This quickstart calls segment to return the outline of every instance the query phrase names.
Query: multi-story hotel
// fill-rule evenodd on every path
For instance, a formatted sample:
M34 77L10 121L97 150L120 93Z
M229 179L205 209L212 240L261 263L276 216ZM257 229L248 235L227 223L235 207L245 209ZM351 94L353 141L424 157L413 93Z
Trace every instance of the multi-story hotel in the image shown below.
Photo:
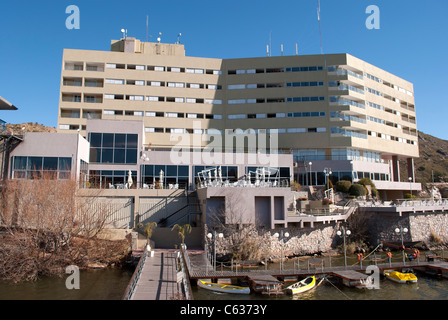
M79 132L90 142L90 164L106 171L108 165L121 164L123 171L127 163L138 164L146 151L167 151L176 145L192 149L205 147L210 143L209 138L229 137L248 132L271 134L277 133L279 154L293 154L295 175L290 177L303 185L324 185L327 175L334 183L338 180L357 180L364 177L371 178L384 198L392 198L410 190L418 190L422 187L414 181L413 159L419 156L413 84L348 54L305 55L232 59L218 59L185 56L185 47L181 44L147 43L131 38L111 41L111 51L64 50L62 69L58 129L60 133ZM104 122L113 125L103 132L121 132L120 126L128 121L141 123L143 137L138 141L140 154L126 153L127 146L137 145L137 139L122 145L121 151L88 128L88 119L121 120ZM222 151L235 151L257 152L258 147L247 143L242 150L226 148L224 141ZM399 160L406 160L407 175L400 177ZM143 174L136 165L136 179L142 180ZM186 139L172 138L178 134ZM239 177L248 172L238 172Z

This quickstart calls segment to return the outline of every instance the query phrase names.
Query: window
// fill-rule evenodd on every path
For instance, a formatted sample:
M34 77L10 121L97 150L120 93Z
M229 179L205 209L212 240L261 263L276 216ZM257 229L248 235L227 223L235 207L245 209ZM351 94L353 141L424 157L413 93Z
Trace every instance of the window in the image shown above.
M90 153L90 163L103 163L126 164L133 164L137 163L138 134L125 134L103 133L89 133L89 140L91 144Z
M106 79L105 82L107 84L116 84L123 85L125 83L124 79Z
M177 82L168 82L167 86L170 87L183 88L185 87L185 83Z
M189 166L165 165L142 165L141 170L142 181L142 185L146 185L149 187L151 184L157 188L161 188L163 183L164 189L174 188L185 189L189 187ZM163 181L160 181L161 173L163 171Z
M246 119L246 115L244 114L236 114L232 115L228 115L228 119L232 120L235 119Z
M228 90L241 89L245 89L246 85L245 87L245 84L237 84L233 85L228 85Z
M21 157L13 157L12 176L13 179L37 179L48 178L53 179L66 180L71 178L71 173L72 157L29 157L23 156Z
M148 66L148 71L163 71L161 72L165 71L165 67L161 66Z
M246 102L246 100L244 99L234 99L232 100L228 100L228 104L245 104Z

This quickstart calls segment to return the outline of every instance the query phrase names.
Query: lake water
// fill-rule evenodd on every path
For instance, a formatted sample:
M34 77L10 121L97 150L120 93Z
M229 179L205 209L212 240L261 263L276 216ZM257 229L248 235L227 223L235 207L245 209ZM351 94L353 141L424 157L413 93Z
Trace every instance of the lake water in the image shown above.
M331 283L330 281L324 280L321 285L310 291L302 294L292 296L288 295L269 296L257 294L245 295L224 294L214 292L198 287L192 287L195 300L298 300L448 300L448 279L434 277L420 273L415 273L418 277L418 282L414 284L399 284L387 279L383 276L380 277L379 289L364 289L350 288L340 284ZM323 257L325 266L340 266L344 265L344 260L343 256L330 257ZM402 255L398 252L394 252L392 262L402 262ZM353 254L347 258L347 265L353 265L357 263L357 259ZM285 263L284 269L289 269L298 268L292 261ZM279 269L279 264L269 264L268 269ZM307 260L300 261L300 269L306 268ZM421 252L421 259L424 259L424 252ZM287 286L295 282L287 282ZM440 255L444 254L441 252L436 252ZM386 256L383 252L382 256ZM365 265L369 265L367 261Z
M234 295L214 293L197 287L193 287L193 293L195 300L264 300L268 299L279 300L293 300L297 299L304 300L448 300L448 280L433 277L417 273L419 283L413 284L398 284L381 277L380 289L362 289L350 288L325 281L318 287L309 292L294 296L285 295L275 296L267 296L255 294L247 295ZM35 282L15 284L0 281L0 300L120 300L124 294L134 270L114 268L116 269L81 271L80 278L80 290L68 290L65 285L66 280L68 276L43 278ZM342 261L341 257L333 257L331 265L336 265ZM356 262L356 258L348 257L348 266ZM400 261L400 256L396 253L393 261ZM278 264L270 264L268 268L279 268ZM290 262L285 264L285 268L294 268ZM305 268L305 264L302 262L301 268Z
M68 290L65 284L68 274L61 277L45 277L33 282L14 284L6 282L0 282L0 300L120 300L122 297L129 283L133 273L133 270L114 268L113 269L80 271L80 290Z

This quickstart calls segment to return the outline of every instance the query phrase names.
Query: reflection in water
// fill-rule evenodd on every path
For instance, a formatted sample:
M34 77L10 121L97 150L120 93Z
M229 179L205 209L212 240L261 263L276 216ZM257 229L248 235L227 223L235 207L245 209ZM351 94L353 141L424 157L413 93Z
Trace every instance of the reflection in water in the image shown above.
M67 290L65 282L69 275L63 275L59 278L52 277L44 278L34 282L15 284L0 282L0 300L119 300L121 299L132 276L133 270L113 269L106 269L104 270L99 270L81 271L80 276L80 290Z

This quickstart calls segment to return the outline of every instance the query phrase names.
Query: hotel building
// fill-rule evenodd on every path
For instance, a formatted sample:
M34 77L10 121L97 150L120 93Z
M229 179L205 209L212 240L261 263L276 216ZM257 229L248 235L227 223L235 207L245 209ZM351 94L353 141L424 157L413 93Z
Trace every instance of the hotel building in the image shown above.
M334 183L339 180L355 181L364 177L372 178L383 199L400 197L410 190L420 190L422 185L414 182L414 170L413 159L419 156L413 84L349 54L304 55L231 59L188 57L182 44L146 43L130 37L111 41L111 51L98 51L65 49L63 55L58 123L58 131L62 133L79 133L90 142L89 170L91 175L98 175L114 166L119 166L118 171L128 171L130 165L137 181L144 182L143 164L152 165L151 161L155 156L147 157L147 152L155 153L170 150L175 146L192 151L205 148L214 139L233 137L249 133L276 135L278 143L267 150L292 157L290 177L302 185L325 185L327 176ZM114 137L99 135L105 132L125 134L122 128L136 124L137 132L143 132L141 137L123 141L121 136L113 142ZM258 152L260 147L247 142L242 146L226 146L224 141L221 152ZM93 132L87 123L103 121L101 132ZM407 165L407 175L400 177L400 160ZM239 177L244 176L249 169L242 168L235 174ZM192 186L195 173L190 172L188 184ZM170 162L167 157L160 162ZM324 169L332 173L326 176Z

